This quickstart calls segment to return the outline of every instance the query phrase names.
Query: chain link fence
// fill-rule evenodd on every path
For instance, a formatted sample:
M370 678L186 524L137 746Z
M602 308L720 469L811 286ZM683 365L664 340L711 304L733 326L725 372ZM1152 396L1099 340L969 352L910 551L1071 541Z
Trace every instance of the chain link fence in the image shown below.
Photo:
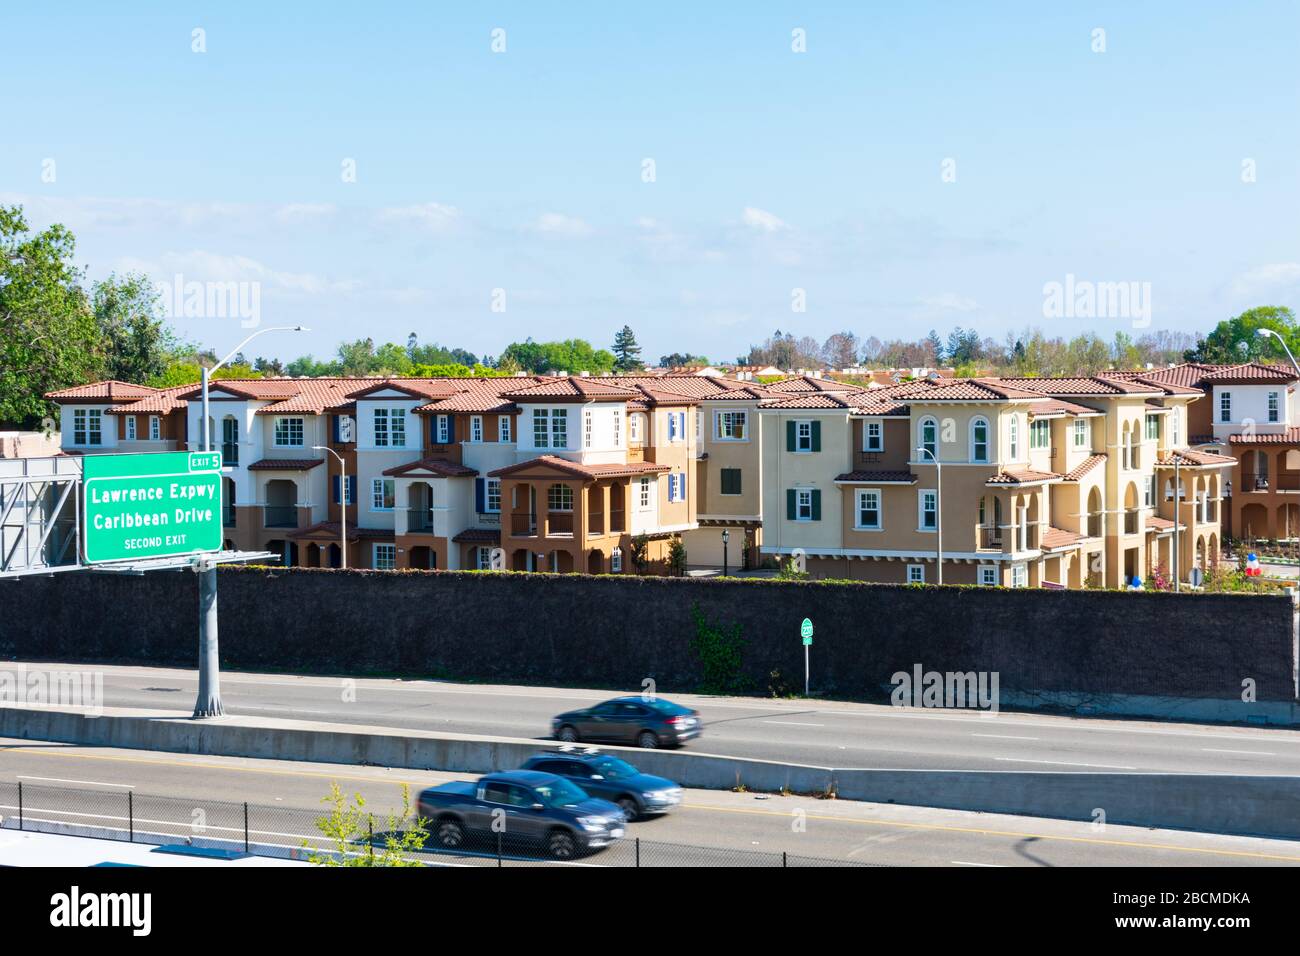
M0 784L0 828L122 841L159 846L182 846L259 856L306 860L314 854L336 856L335 848L318 827L326 811L138 793L133 790L91 790L20 782ZM464 832L456 846L442 846L432 827L424 849L413 856L431 865L529 866L575 864L615 867L673 867L692 866L747 867L872 866L877 864L768 851L666 843L626 837L602 849L556 846L552 840L523 838L502 833ZM368 832L355 841L348 853L369 854L385 846L387 814L370 815Z

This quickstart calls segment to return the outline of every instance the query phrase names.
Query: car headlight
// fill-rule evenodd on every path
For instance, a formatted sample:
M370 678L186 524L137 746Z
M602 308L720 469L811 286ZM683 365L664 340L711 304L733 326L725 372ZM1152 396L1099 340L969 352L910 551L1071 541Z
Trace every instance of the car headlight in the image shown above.
M604 829L607 823L605 818L596 816L580 817L578 822L581 827L586 830L596 831Z

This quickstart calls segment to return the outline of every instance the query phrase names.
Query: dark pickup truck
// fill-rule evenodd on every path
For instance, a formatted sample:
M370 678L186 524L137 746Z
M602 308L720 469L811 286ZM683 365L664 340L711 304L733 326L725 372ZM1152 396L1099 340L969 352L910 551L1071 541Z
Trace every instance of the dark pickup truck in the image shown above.
M486 775L475 782L452 782L423 790L418 799L419 815L428 820L431 834L443 848L473 850L496 850L498 836L511 846L546 852L560 860L610 845L624 835L627 820L622 810L611 802L593 798L569 780L551 773L519 770Z

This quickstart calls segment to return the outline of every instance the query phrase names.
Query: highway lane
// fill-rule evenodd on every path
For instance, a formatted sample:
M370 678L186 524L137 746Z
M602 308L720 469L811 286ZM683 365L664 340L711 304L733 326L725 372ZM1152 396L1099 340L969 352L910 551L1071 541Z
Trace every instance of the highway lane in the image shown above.
M848 768L1027 770L1300 774L1300 732L1280 729L1105 719L1084 719L1028 713L978 714L970 711L917 709L823 701L706 697L672 693L671 699L700 709L705 725L705 737L689 745L695 751ZM549 733L551 715L614 696L605 690L461 684L453 682L339 678L227 672L221 680L227 713L415 729L540 738ZM90 670L104 674L104 706L191 710L197 681L194 670L31 663L28 668Z
M974 867L1112 865L1119 866L1300 865L1300 842L1282 841L1040 819L793 797L687 790L683 807L666 817L631 824L629 836L642 838L642 865L775 862L777 855L884 865L932 865ZM242 814L221 813L211 801L252 802L253 839L297 848L304 838L321 845L312 825L332 781L349 793L360 792L378 813L400 805L400 784L408 783L413 795L424 786L467 777L460 775L367 767L170 754L0 739L0 783L25 782L25 814L67 820L72 804L60 801L49 788L71 788L90 793L99 814L125 816L125 792L131 790L137 829L170 825L168 832L183 835L198 825L239 838ZM588 865L630 864L633 847L626 845L585 859ZM258 805L278 808L275 816L259 812ZM13 807L0 807L0 813L12 819Z

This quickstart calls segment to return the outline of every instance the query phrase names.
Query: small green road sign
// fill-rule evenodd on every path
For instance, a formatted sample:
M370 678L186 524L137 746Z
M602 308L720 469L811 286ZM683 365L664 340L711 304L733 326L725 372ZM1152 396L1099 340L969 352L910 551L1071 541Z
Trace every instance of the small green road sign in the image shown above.
M801 628L801 636L805 645L811 645L814 632L813 625L810 619L806 618L802 621Z
M83 460L83 527L84 557L87 564L214 552L222 549L221 457L219 452L171 452L158 454L86 455Z

